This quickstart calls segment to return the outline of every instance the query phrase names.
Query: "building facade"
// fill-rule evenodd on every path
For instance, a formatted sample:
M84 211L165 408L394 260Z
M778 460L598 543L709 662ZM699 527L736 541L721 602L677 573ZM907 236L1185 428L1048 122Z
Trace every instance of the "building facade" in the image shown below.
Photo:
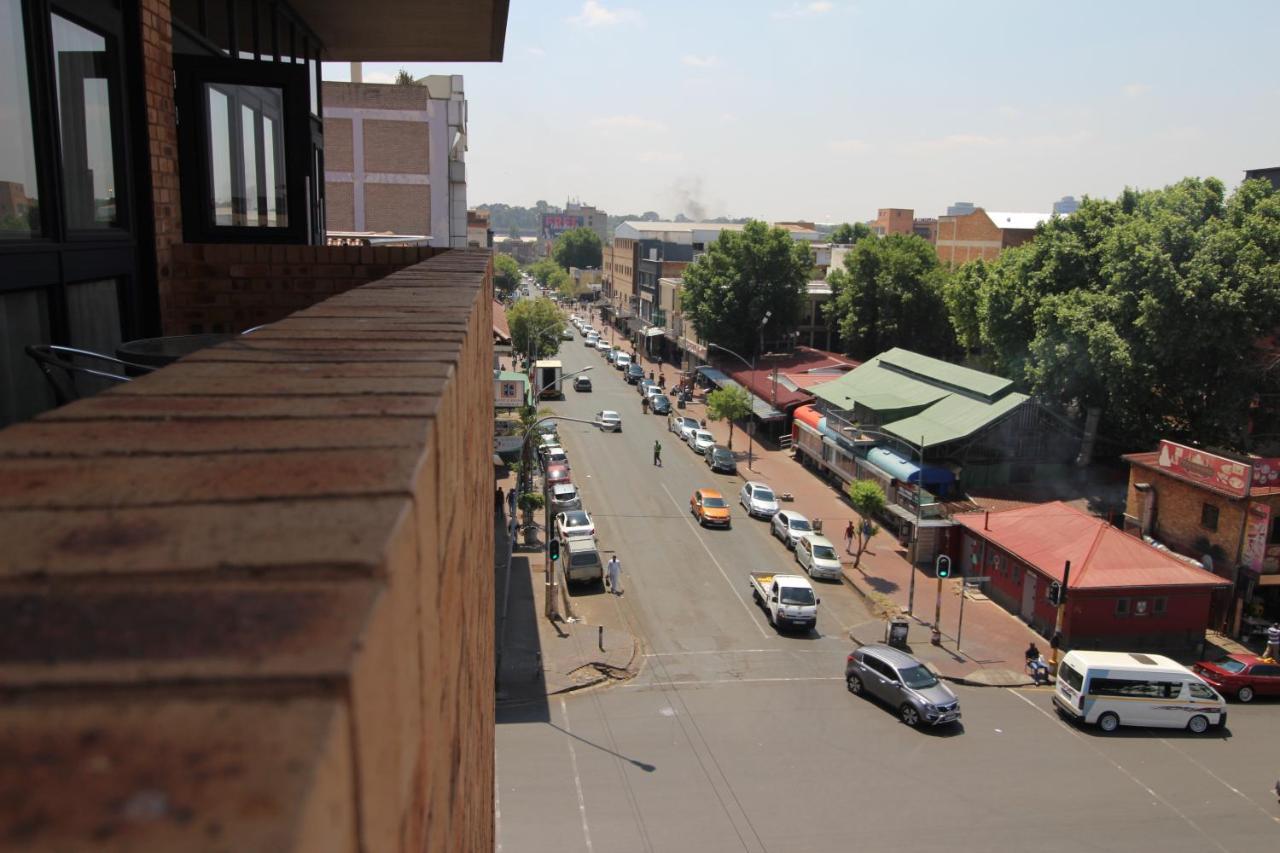
M868 224L876 235L882 237L892 234L912 234L914 229L914 211L910 209L885 208L878 210L877 218Z
M939 218L935 246L940 260L946 264L956 266L978 259L993 260L1006 249L1023 244L1034 237L1035 229L1050 218L1050 214L1004 212L988 212L982 208L976 208L972 212L956 215L947 215Z

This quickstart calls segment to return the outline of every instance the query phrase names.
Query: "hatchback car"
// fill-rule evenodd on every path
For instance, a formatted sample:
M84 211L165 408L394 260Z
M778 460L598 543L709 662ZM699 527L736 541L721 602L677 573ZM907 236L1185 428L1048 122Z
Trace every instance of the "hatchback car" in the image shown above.
M625 379L630 384L636 384L645 377L643 367L638 364L632 363L627 368L625 372Z
M581 510L581 496L576 486L571 483L559 483L551 488L551 511L559 513L570 510Z
M662 394L657 394L650 397L650 409L653 414L660 415L668 415L672 410L671 400L666 396Z
M713 434L706 430L699 429L691 431L687 440L688 445L697 453L703 454L716 444Z
M590 377L583 375L574 378L573 387L575 391L592 391L592 385Z
M559 538L566 539L584 537L596 537L596 530L593 521L588 513L579 508L574 510L561 512L556 515L554 520L556 534Z
M731 527L731 517L729 505L718 490L710 489L699 489L694 491L690 501L691 512L702 526L721 526L727 529Z
M669 431L677 435L683 441L687 441L689 435L692 431L701 428L699 423L695 418L680 416L669 417L668 426Z
M780 510L773 518L771 524L771 533L782 541L789 548L794 548L798 538L814 531L808 519L797 512L789 510Z
M546 468L545 473L545 481L548 487L553 488L556 484L572 482L569 468L564 465L551 465Z
M841 579L842 571L839 556L830 540L820 534L813 533L798 538L794 548L795 560L813 578Z
M879 699L894 708L903 722L912 727L922 724L937 725L958 721L961 715L958 700L954 693L921 662L903 651L881 644L872 644L855 649L848 655L846 665L846 683L849 691L856 695L869 695Z
M733 474L737 473L736 462L733 452L724 446L714 445L704 453L704 459L709 468L715 472Z
M748 481L742 488L739 495L740 503L749 516L771 519L779 510L776 497L772 489L764 483L756 481Z
M622 432L622 420L620 416L616 411L608 410L604 410L596 413L594 421L602 431Z
M1244 703L1250 702L1256 697L1280 697L1280 663L1269 662L1251 654L1232 653L1214 662L1203 661L1194 665L1193 672L1224 696L1233 697Z

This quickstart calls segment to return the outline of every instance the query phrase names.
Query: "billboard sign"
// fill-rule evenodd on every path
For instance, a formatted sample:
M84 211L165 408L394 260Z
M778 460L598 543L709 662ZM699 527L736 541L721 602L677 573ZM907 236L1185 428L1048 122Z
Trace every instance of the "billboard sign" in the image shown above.
M1252 478L1251 465L1169 441L1161 440L1156 462L1159 468L1178 478L1201 484L1232 496L1242 498L1247 496Z
M581 215L559 214L542 214L542 230L544 238L553 240L566 231L585 226L585 217Z
M1271 512L1269 505L1258 503L1250 503L1247 510L1246 519L1245 539L1242 558L1242 562L1255 572L1261 573L1266 556Z
M498 378L494 380L495 394L495 407L501 409L520 408L525 402L525 384L524 380L504 379Z

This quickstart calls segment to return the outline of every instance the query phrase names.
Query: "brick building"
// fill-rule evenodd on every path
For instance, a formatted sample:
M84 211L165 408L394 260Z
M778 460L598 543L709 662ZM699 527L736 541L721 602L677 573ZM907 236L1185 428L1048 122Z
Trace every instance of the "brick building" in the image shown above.
M325 149L326 228L331 232L374 232L424 236L436 247L464 247L470 244L465 177L465 153L467 145L466 104L461 75L425 77L411 85L327 82L322 84Z
M914 211L910 209L887 208L878 210L877 218L869 223L869 226L876 235L882 237L892 234L912 234L914 229Z
M957 266L975 259L993 260L1006 249L1023 244L1033 238L1036 228L1050 218L1051 214L1006 212L989 212L978 206L970 212L943 216L938 218L935 244L939 258L943 263Z

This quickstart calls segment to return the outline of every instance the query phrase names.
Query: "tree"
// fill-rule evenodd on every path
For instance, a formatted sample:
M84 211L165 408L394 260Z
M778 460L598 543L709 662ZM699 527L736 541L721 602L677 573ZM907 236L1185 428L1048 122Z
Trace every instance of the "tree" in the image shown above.
M967 353L972 354L982 347L982 323L981 308L982 296L989 274L989 267L985 261L978 259L960 267L949 276L943 287L943 296L953 329L960 345Z
M882 239L859 241L846 255L844 269L832 271L827 277L834 294L827 311L836 321L847 351L855 357L866 359L893 347L902 347L928 355L945 357L956 352L955 338L943 296L946 272L939 263L935 248L917 235L890 234Z
M494 254L494 287L501 295L508 296L515 290L520 281L520 271L518 263L509 255L501 254Z
M683 272L682 309L684 317L692 322L701 338L736 351L745 357L756 350L767 312L771 312L768 322L768 330L786 331L794 327L802 316L806 287L812 266L809 248L790 237L786 231L752 219L739 231L725 231Z
M848 485L847 494L854 509L861 518L855 526L855 536L856 548L854 566L859 567L861 557L878 529L872 519L885 510L887 500L884 492L878 483L870 480L854 480Z
M562 314L551 300L543 298L521 300L507 310L507 318L512 336L513 352L527 354L532 350L535 359L553 356L558 352L563 328Z
M396 85L415 85L416 82L411 73L402 67L398 72L394 81Z
M574 280L569 273L564 270L557 267L548 280L548 287L555 290L563 298L569 300L576 298L576 289Z
M747 391L740 386L730 385L711 392L706 399L706 411L708 418L714 421L727 420L730 428L728 446L732 450L733 427L734 421L750 417L752 410L751 399Z
M552 257L559 266L566 270L572 267L585 268L600 268L602 261L602 245L599 237L591 228L579 227L563 232L555 241L552 251Z
M542 258L532 263L528 268L528 272L541 286L545 287L549 286L550 279L555 273L563 271L556 262L549 258Z
M875 237L874 232L865 224L860 222L855 224L843 223L836 226L830 234L830 242L840 244L853 244L866 237Z

